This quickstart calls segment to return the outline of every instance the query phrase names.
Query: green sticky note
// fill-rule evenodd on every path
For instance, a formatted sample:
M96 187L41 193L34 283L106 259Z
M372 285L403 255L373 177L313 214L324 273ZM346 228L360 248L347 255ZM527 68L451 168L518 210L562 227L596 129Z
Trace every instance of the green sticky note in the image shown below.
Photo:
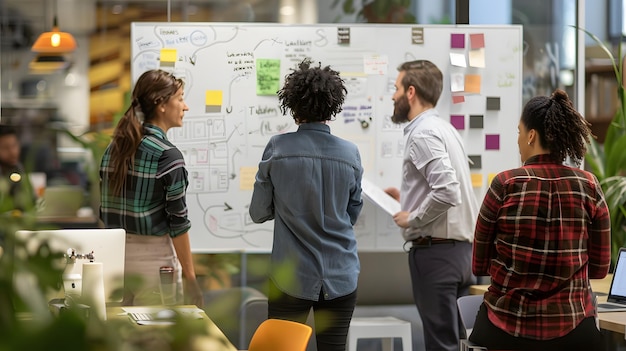
M256 63L257 79L257 95L275 95L279 89L280 75L280 59L257 59Z

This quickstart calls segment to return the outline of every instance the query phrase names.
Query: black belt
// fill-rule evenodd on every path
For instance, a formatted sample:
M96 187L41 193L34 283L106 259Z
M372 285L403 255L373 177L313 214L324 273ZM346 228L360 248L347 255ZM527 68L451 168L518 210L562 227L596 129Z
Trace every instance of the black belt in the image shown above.
M415 246L426 247L434 245L443 244L453 244L459 242L458 240L451 239L435 238L428 236L426 237L420 237L411 241L414 247Z

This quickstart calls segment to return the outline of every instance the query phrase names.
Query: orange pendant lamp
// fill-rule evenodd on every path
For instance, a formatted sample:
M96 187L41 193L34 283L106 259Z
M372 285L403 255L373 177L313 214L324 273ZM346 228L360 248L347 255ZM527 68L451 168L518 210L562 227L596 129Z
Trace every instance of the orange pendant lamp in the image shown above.
M57 22L57 18L55 14L52 31L42 33L33 45L31 51L39 53L66 53L73 52L77 46L75 39L70 33L60 31Z

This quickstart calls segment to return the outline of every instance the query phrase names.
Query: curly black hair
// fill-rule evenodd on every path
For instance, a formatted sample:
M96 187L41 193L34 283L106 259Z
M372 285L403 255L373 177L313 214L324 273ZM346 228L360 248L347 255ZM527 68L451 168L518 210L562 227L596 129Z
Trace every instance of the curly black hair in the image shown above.
M291 110L291 115L298 124L302 123L317 122L331 120L341 111L347 90L344 85L344 80L340 77L339 72L333 70L328 66L322 68L321 61L317 67L311 65L312 61L308 58L299 63L298 68L286 76L284 86L278 91L281 113L286 114L287 110Z
M557 88L550 96L537 96L530 99L525 106L522 113L521 121L528 130L534 129L538 132L540 145L550 151L550 155L555 161L562 162L569 156L577 165L581 163L586 153L586 146L592 136L590 125L574 107L566 92Z

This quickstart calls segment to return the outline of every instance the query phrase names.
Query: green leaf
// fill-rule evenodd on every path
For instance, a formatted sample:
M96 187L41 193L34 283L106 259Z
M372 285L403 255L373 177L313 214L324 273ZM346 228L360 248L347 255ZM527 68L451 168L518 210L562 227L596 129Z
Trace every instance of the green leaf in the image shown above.
M601 150L601 147L595 139L592 139L587 149L587 153L585 156L585 160L589 169L595 174L599 181L601 181L605 178L604 173L604 154Z
M585 33L594 40L612 62L614 73L618 85L616 93L620 104L613 117L608 127L603 145L601 146L593 139L589 145L585 159L592 172L594 173L601 183L611 218L611 251L612 263L615 263L619 248L626 244L626 151L626 92L623 86L622 74L624 67L622 56L621 45L618 45L618 62L614 57L611 50L595 35L583 29L573 26Z
M343 4L343 12L347 14L353 14L355 11L353 0L345 0L345 1Z
M612 175L617 175L626 176L626 135L622 135L612 144L612 148L606 151L606 173Z

